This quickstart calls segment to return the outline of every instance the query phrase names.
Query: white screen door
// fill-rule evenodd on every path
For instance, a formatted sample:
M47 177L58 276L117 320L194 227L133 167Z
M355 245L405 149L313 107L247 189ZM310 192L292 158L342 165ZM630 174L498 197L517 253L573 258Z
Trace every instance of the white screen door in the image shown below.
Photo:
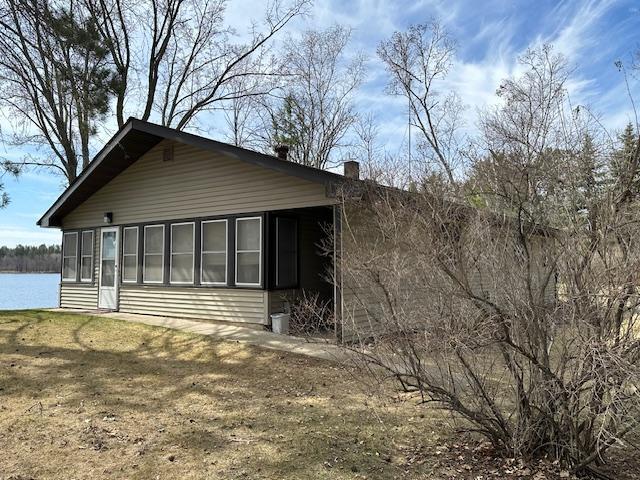
M100 243L100 264L99 287L99 297L98 308L117 310L118 286L118 247L119 243L118 238L119 227L101 228Z

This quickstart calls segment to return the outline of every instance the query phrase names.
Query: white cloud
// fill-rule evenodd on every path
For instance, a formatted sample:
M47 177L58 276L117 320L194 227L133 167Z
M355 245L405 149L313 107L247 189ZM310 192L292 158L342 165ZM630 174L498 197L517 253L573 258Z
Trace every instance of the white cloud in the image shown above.
M598 28L598 22L616 2L612 0L592 0L577 3L579 8L575 8L576 3L564 1L560 3L550 12L546 16L550 23L559 20L561 21L552 32L546 36L540 36L535 43L552 43L557 50L566 56L576 61L588 52L590 61L594 60L594 55L602 54L605 49L600 45L602 39L598 35L594 35L594 29Z

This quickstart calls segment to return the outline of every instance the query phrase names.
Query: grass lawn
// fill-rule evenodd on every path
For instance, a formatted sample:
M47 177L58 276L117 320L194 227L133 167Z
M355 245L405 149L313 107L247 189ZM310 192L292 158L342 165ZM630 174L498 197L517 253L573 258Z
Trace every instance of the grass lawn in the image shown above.
M221 478L276 479L320 478L324 479L461 478L518 478L522 469L515 464L496 459L453 434L440 411L417 406L415 398L396 396L387 402L368 396L359 382L344 369L332 363L164 329L101 318L36 311L0 313L0 479L98 478L159 479ZM550 473L537 478L556 478Z

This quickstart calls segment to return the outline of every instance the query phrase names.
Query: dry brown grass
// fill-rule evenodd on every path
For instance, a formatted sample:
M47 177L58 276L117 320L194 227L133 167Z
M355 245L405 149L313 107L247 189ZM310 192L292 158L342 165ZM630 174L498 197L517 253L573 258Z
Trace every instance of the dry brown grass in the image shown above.
M0 478L205 478L401 478L407 467L403 448L413 434L421 437L425 446L440 444L438 434L423 435L435 423L410 401L400 401L387 405L367 397L348 374L332 363L231 343L214 341L205 337L101 318L33 311L0 313ZM431 467L424 462L418 471L426 475Z
M392 396L388 403L368 396L349 371L332 363L165 329L101 318L34 311L0 313L0 479L81 479L85 478L168 479L214 478L281 479L320 478L324 479L463 478L518 478L525 467L489 456L486 450L455 436L440 412L417 404L415 398ZM556 478L548 473L541 478Z

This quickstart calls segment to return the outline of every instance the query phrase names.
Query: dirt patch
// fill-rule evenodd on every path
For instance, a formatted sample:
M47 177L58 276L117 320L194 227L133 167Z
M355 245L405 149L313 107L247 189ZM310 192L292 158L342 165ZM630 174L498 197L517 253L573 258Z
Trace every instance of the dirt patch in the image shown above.
M397 395L387 402L368 396L351 373L332 363L228 342L218 342L202 336L102 318L34 311L0 313L0 479L169 478L191 479L200 478L294 479L303 478L355 479L468 478L565 478L553 464L527 466L494 457L486 445L455 435L441 412L417 406L415 398Z

